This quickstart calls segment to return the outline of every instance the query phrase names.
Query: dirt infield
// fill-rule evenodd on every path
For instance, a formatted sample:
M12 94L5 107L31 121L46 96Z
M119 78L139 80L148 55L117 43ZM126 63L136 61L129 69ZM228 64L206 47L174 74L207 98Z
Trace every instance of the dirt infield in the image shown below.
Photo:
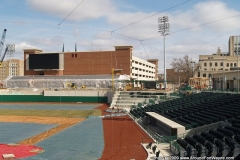
M104 135L104 141L105 143L104 150L100 159L101 160L127 160L131 159L140 160L144 160L147 158L147 154L143 147L141 145L144 141L144 143L153 142L153 140L128 116L123 116L119 117L111 117L105 118L101 121L103 121ZM103 114L107 113L103 111L109 106L105 105L100 106L98 109L101 109Z
M46 124L57 124L59 125L47 131L43 132L39 134L24 140L20 142L17 143L19 144L27 144L32 145L41 141L71 126L75 124L84 120L83 118L74 118L56 117L49 117L31 116L0 116L0 122L14 122L27 123Z

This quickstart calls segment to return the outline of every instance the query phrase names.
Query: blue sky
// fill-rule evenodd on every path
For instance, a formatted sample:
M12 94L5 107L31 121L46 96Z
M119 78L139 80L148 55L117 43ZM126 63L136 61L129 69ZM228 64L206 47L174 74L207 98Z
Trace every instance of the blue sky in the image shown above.
M65 46L65 51L74 51L75 42L79 51L106 50L114 50L113 46L122 45L129 45L134 46L133 55L143 59L154 58L159 59L159 72L163 73L163 39L158 32L158 18L164 16L168 16L170 25L170 34L166 38L167 69L174 58L181 58L186 54L194 60L198 61L199 54L211 54L216 52L219 46L224 52L228 52L228 42L229 36L235 35L239 35L240 29L240 0L153 0L149 1L143 0L6 0L1 3L0 10L0 34L2 34L3 29L7 29L6 43L16 44L16 51L13 58L23 58L23 49L35 48L40 49L46 52L54 52L62 50L63 42ZM206 25L201 25L215 21L219 21ZM73 10L72 14L67 17ZM135 23L140 20L142 21Z

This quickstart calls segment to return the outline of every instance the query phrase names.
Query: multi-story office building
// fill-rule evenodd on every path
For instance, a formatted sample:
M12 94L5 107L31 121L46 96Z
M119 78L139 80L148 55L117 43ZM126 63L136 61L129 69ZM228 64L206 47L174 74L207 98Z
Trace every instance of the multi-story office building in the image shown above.
M24 49L24 75L101 75L112 74L112 69L114 69L114 74L129 75L132 79L139 80L157 80L157 71L158 62L156 59L148 61L138 58L132 55L133 46L115 46L115 51L102 51L80 52L69 52L49 53L45 53L41 50L35 49Z
M131 69L132 67L131 73L130 73L132 78L138 80L157 80L157 76L156 74L157 68L156 70L156 65L150 62L148 62L139 58L138 58L134 56L132 56Z
M226 52L221 52L221 49L219 48L218 47L217 51L218 52L211 55L199 55L199 72L198 77L205 77L209 78L213 76L210 76L215 73L219 73L225 71L229 71L231 67L236 67L237 62L235 61L235 57L233 56L228 56L230 55Z
M239 70L240 65L239 61L240 59L239 54L240 56L240 52L238 52L238 50L240 51L240 36L230 36L229 41L229 51L227 52L221 52L220 48L217 49L217 53L215 53L211 55L199 55L199 67L200 65L198 77L205 77L213 79L213 87L219 89L219 88L223 89L236 88L236 85L234 85L236 80L239 81L236 77L238 77L237 75L230 77L225 77L231 72L233 75L238 73L237 70ZM223 85L225 81L226 85Z
M4 67L0 68L0 80L4 80L5 79L9 76L23 76L24 74L24 61L19 59L8 59L10 60L3 61L2 66Z
M237 52L237 47L240 47L240 36L230 36L229 41L229 52L221 52L221 49L219 48L217 49L217 53L215 53L211 55L199 55L199 65L200 67L199 74L200 72L199 77L211 77L212 74L226 72L232 71L237 69L240 65L238 61L240 58L240 57L237 56L240 55L240 53Z
M238 55L236 51L238 50L236 49L240 47L240 36L230 36L229 41L229 54L230 56L234 56Z

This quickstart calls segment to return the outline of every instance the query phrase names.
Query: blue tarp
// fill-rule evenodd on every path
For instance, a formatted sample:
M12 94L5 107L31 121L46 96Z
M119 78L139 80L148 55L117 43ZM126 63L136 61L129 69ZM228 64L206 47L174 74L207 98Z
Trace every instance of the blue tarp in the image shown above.
M33 157L25 158L27 160L89 160L98 159L101 157L104 146L103 128L102 123L102 119L96 118L90 118L71 127L52 136L36 144L36 146L42 147L45 151Z
M31 137L41 133L50 129L58 125L56 124L42 124L24 123L2 123L1 121L0 126L0 143L4 144L13 143L17 143L23 140Z

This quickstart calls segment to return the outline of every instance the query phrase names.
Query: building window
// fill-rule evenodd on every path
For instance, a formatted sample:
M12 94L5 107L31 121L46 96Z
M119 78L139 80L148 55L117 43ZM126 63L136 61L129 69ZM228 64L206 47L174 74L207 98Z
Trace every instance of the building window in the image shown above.
M207 63L204 63L205 68L207 65Z
M218 64L219 63L215 62L215 66L218 66Z
M238 66L236 65L238 64L234 63L234 67Z
M74 54L72 54L72 58L74 58Z
M75 57L77 57L77 54L75 54Z
M230 67L233 67L233 63L230 63Z
M221 61L220 66L223 66L223 62L222 63Z
M205 67L204 70L207 70Z
M229 63L227 63L226 66L229 67Z
M206 74L203 74L203 77L206 77Z
M212 66L212 62L210 62L209 65Z

